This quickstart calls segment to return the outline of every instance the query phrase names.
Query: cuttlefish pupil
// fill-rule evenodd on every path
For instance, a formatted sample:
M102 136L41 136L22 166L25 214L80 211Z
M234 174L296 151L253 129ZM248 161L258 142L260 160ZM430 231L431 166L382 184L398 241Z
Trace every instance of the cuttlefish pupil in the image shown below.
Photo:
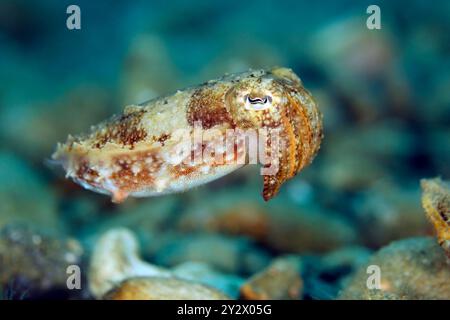
M227 138L229 131L249 133L261 130L268 135L256 135L264 140L262 145L270 146L265 157L274 160L263 164L263 169L270 169L274 163L277 169L272 173L263 172L263 198L268 201L277 194L282 184L293 177L312 161L320 146L322 138L322 116L312 96L304 87L300 79L292 70L285 68L275 68L268 70L253 70L229 75L156 99L137 105L127 106L122 114L92 127L90 133L69 137L66 142L58 145L52 157L55 162L62 165L68 177L87 189L112 196L113 202L123 202L128 196L141 197L154 196L185 191L219 178L251 163L246 160L242 163L235 159L249 159L251 150L237 139L225 147L219 137ZM186 143L190 147L188 152L178 152ZM198 154L203 155L201 162L191 161ZM190 135L180 140L180 131ZM221 155L227 161L216 161L217 155ZM214 156L204 157L211 149Z
M245 104L244 106L246 110L264 110L270 108L272 105L272 97L270 96L265 96L261 98L259 97L254 97L254 98L249 95L244 96Z

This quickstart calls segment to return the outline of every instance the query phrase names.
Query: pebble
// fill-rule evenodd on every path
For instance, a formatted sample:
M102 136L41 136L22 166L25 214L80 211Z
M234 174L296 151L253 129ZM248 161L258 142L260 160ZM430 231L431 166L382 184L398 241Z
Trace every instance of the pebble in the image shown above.
M291 300L300 299L302 295L303 283L300 273L301 265L299 258L294 256L285 256L276 259L266 268L248 279L240 288L241 297L246 300L263 300L286 299Z

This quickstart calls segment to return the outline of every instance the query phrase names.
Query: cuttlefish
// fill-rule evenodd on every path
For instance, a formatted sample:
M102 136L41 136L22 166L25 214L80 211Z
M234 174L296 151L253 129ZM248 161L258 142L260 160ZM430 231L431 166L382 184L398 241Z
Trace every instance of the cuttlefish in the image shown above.
M285 68L274 68L270 70L253 70L224 76L184 90L137 105L126 106L123 113L92 127L89 133L68 137L67 142L58 144L52 158L57 163L62 165L67 176L85 188L112 196L113 202L122 202L129 196L140 197L153 196L184 191L219 178L243 166L255 163L255 158L262 165L263 187L262 195L266 201L275 196L284 182L293 177L313 160L320 146L322 138L322 116L311 94L304 88L301 80L292 70ZM258 155L250 146L256 136Z

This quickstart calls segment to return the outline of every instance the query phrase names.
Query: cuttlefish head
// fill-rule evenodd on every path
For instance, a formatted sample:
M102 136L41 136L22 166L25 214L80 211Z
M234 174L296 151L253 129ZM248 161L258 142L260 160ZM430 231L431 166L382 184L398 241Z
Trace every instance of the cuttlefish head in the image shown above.
M236 126L241 129L265 129L268 133L265 145L267 149L265 153L271 161L264 163L264 168L275 167L276 171L272 170L261 171L264 177L263 199L268 200L275 196L283 183L294 176L303 168L310 163L318 151L322 138L322 116L312 96L303 86L302 82L290 69L282 68L275 68L269 71L259 71L250 74L236 82L228 91L225 96L226 107L231 115Z

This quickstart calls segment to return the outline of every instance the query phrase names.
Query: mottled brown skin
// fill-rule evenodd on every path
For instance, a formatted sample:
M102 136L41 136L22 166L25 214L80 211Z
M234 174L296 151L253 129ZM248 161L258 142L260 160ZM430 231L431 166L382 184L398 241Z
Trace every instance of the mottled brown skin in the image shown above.
M95 142L92 147L100 149L108 142L113 142L127 146L132 149L135 144L145 139L147 135L146 129L141 128L140 122L144 113L142 109L125 113L116 120L107 122L105 130L100 130L95 132Z
M174 155L174 151L180 142L174 133L181 128L193 133L198 122L203 130L213 129L225 135L226 130L266 129L270 131L267 138L265 154L274 158L278 164L279 170L273 175L264 175L263 199L268 200L275 196L284 182L293 177L312 161L319 148L322 137L322 121L321 114L311 95L303 86L301 80L288 68L275 68L271 70L258 70L225 76L219 79L207 82L199 86L179 91L173 95L150 101L141 105L126 107L123 115L115 117L94 127L89 134L69 138L67 142L58 146L53 158L61 163L67 171L67 175L88 189L103 193L111 194L114 202L122 202L128 195L139 196L148 196L183 191L218 178L241 167L236 163L217 163L185 164ZM281 139L277 154L271 154L272 137L275 130L279 130ZM193 147L192 154L205 151L206 145L217 143L212 137ZM242 146L234 145L234 160L244 153Z
M231 127L229 128L235 127L233 120L225 105L223 104L224 94L224 90L217 90L217 88L207 86L205 87L201 87L194 92L188 107L187 120L192 127L196 121L201 123L203 129L210 129L217 125Z

